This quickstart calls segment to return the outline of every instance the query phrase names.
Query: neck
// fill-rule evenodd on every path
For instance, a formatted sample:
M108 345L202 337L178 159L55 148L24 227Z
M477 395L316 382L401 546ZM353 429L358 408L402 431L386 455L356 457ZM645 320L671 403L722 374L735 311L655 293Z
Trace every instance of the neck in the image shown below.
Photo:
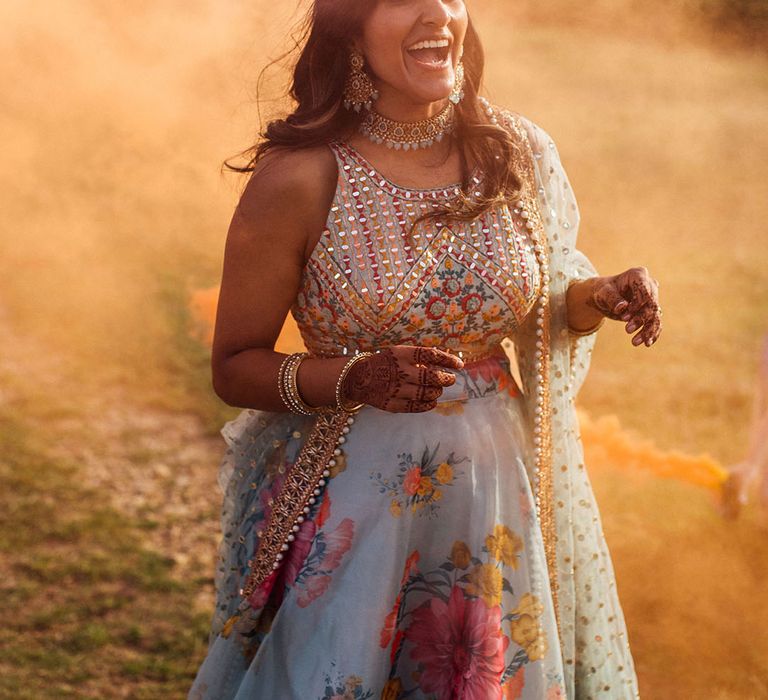
M435 102L425 103L415 103L398 95L388 95L384 93L376 101L372 107L375 112L391 120L401 122L416 122L431 118L437 115L447 107L449 100L443 99Z

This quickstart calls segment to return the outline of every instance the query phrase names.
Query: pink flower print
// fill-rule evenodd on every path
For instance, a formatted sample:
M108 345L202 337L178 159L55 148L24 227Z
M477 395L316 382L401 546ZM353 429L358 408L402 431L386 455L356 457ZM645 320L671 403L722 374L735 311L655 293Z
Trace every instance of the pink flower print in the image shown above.
M407 581L417 570L417 563L420 557L419 550L414 550L409 556L406 561L401 579L400 588L391 612L386 616L384 624L380 634L380 644L381 648L386 648L390 643L394 629L402 597L403 589Z
M295 535L295 539L290 545L283 565L285 569L285 583L289 586L293 585L297 578L301 569L309 554L317 529L314 521L306 520L301 525L300 529Z
M354 533L354 521L349 518L345 518L337 527L333 532L324 535L326 547L318 568L324 570L332 570L339 566L344 555L351 547L352 540Z
M401 598L398 596L392 610L385 618L384 624L380 632L380 638L379 643L381 648L386 648L389 644L392 638L397 617L397 614Z
M324 524L330 515L330 504L331 506L330 494L327 489L324 494L323 499L316 518L317 527L321 528Z
M547 693L546 700L565 700L566 696L564 691L561 685L557 684L549 687Z
M472 380L476 382L480 379L487 383L491 383L499 374L499 366L497 361L491 358L469 365L466 370Z
M407 639L414 644L410 657L424 665L419 679L420 689L426 693L435 693L437 700L450 700L459 696L463 700L502 700L500 681L504 668L504 652L510 641L500 633L501 611L500 605L489 608L479 599L467 600L460 587L454 585L447 603L438 598L433 598L414 612L412 622L405 634Z
M297 605L303 608L308 606L316 599L323 595L327 589L331 580L331 576L327 575L316 575L307 579L302 590L297 594Z
M279 571L273 570L270 574L262 583L248 598L248 602L254 610L258 610L264 607L274 586Z
M306 607L326 591L331 581L330 573L340 564L345 553L350 549L354 531L354 521L346 517L333 532L318 531L314 538L310 538L309 545L315 547L314 553L307 549L302 536L303 530L298 531L296 540L292 544L291 550L299 544L296 560L300 562L294 576L294 582L302 574L295 587L297 591L297 604L301 607ZM307 535L311 532L315 533L315 527L313 521L305 521L304 525L309 522L312 526L307 528ZM307 554L301 555L305 549ZM307 560L306 566L302 567Z
M403 488L408 495L415 495L418 491L421 480L421 466L414 463L407 473L403 483Z

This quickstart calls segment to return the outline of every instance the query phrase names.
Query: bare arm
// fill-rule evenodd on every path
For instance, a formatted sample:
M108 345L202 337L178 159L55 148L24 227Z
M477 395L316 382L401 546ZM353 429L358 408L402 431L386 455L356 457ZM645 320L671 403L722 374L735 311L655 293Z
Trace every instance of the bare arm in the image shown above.
M336 183L336 164L328 148L273 152L260 161L247 186L233 215L227 237L212 353L212 377L214 390L223 401L234 406L274 411L287 411L280 397L277 385L278 368L286 356L273 349L284 322L297 295L304 263L323 230ZM335 381L346 359L308 359L302 365L299 380L303 397L310 405L328 405L334 403Z
M277 386L278 369L286 356L274 351L274 345L299 289L304 264L324 229L337 179L335 159L328 149L322 148L269 154L258 165L236 209L228 232L214 337L212 361L213 387L219 397L230 405L270 411L286 411ZM356 363L342 389L342 397L394 412L420 412L432 409L443 388L456 382L454 375L444 369L460 369L462 361L440 350L397 345ZM336 405L335 386L348 357L307 359L302 362L296 381L304 401L313 406Z

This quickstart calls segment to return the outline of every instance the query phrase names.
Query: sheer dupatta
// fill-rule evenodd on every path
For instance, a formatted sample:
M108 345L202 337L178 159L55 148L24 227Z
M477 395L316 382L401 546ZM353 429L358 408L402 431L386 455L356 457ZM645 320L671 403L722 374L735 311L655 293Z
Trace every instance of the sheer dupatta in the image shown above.
M566 294L569 283L598 274L588 258L575 247L580 217L577 204L554 142L543 129L517 114L502 111L503 123L517 135L522 144L523 172L533 172L534 177L523 177L527 188L533 189L548 247L550 283L548 343L549 355L545 376L538 376L535 361L537 327L532 313L513 338L530 423L536 411L537 386L544 383L549 401L547 420L548 465L551 481L551 517L557 575L553 591L557 606L561 645L568 698L639 698L623 613L617 595L614 571L601 526L600 517L585 465L574 401L588 370L596 335L577 336L568 332Z

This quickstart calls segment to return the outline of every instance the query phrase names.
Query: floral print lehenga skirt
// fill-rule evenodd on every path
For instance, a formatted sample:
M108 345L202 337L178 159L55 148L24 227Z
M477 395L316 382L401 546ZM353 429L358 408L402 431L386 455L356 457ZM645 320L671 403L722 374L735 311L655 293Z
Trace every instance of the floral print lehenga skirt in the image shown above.
M358 414L322 495L312 507L284 560L268 600L243 608L238 593L271 502L299 452L313 418L245 410L222 431L229 445L219 480L226 496L222 518L224 532L217 572L217 602L210 647L189 695L191 699L339 700L344 699L483 700L521 698L565 698L562 661L542 539L528 475L532 453L521 397L505 357L496 356L465 366L432 412L400 415L365 406Z

